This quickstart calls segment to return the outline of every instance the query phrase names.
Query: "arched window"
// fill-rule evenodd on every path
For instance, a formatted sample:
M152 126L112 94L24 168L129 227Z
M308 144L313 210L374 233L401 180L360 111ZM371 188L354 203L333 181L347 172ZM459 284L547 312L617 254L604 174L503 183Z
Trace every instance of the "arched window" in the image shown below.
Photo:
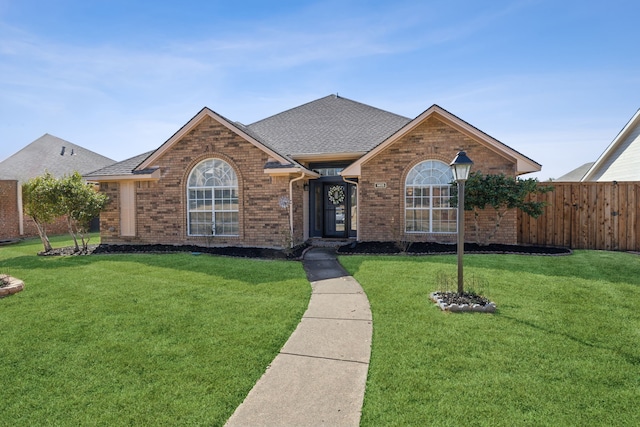
M228 163L220 159L206 159L196 165L190 173L187 183L187 194L188 234L193 236L200 235L235 236L239 234L238 206L238 183L236 173Z
M457 229L456 209L450 206L450 184L453 180L453 175L449 166L442 162L435 160L427 160L413 167L407 176L405 183L405 229L407 233L455 233Z

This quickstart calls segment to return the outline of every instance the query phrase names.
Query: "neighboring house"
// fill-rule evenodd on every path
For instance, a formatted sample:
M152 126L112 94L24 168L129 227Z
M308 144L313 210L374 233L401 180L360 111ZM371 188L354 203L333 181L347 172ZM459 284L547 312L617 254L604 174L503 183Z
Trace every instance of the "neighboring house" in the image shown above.
M640 181L640 110L638 110L613 141L585 174L581 181L595 181L599 182L608 181Z
M374 241L420 240L454 242L457 231L456 209L449 206L451 175L449 164L461 149L475 162L472 170L515 176L541 170L540 165L434 104L413 120L334 95L330 95L246 126L229 120L205 107L156 150L84 175L86 179L97 182L112 202L101 216L102 243L149 243L285 247L311 238ZM503 243L516 243L516 212L504 218L496 240ZM485 226L490 226L489 215L480 221Z
M562 182L580 182L587 172L593 165L596 162L588 162L571 171L566 174L561 176L553 181Z
M82 174L113 164L115 161L72 143L51 135L45 134L0 163L0 197L2 201L0 205L0 239L12 239L21 237L37 235L37 231L31 220L22 215L22 184L35 177L42 175L47 171L57 177L61 177L77 171ZM51 233L59 233L66 232L66 226L62 224L57 224L50 227Z
M595 162L586 164L576 169L557 179L556 181L604 182L609 182L616 181L620 182L631 181L640 181L640 109L639 109Z

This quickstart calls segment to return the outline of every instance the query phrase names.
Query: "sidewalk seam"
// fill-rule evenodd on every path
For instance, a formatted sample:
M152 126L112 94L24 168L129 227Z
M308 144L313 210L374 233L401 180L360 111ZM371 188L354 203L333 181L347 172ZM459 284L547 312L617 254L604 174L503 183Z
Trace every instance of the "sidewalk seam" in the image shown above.
M366 321L371 322L372 320L373 319L355 318L341 318L323 317L307 316L303 316L303 319L308 319L327 320L331 320L358 321Z
M363 292L311 292L315 295L362 295L365 293Z
M351 360L334 358L321 356L308 355L296 353L281 352L278 354L285 355L289 355L293 356L310 358L317 359L321 359L335 361L353 363L355 363L369 366L369 363L355 360Z

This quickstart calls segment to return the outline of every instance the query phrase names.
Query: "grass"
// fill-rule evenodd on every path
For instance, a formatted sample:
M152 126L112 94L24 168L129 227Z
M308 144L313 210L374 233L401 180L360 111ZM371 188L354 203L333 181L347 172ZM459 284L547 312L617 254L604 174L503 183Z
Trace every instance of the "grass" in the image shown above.
M25 291L0 300L0 382L1 398L0 425L222 425L242 401L296 327L308 303L310 288L301 265L293 262L249 260L186 254L148 255L114 255L74 257L37 257L41 244L38 239L0 248L0 271L25 281ZM66 237L52 238L54 248L70 244Z
M458 314L442 312L428 300L428 293L439 289L436 277L456 274L456 256L410 257L341 257L340 261L363 286L371 304L374 323L372 355L361 422L363 426L423 425L446 426L473 425L486 426L640 426L640 257L631 254L577 250L574 255L563 257L533 257L509 255L465 255L465 275L489 286L483 292L499 306L496 314Z

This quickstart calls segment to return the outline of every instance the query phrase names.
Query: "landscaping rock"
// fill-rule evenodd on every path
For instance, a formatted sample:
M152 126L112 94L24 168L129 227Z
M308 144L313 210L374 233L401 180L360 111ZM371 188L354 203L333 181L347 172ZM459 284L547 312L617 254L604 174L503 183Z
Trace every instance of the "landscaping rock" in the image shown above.
M22 291L24 288L24 282L20 280L7 275L0 275L0 298L2 298L15 293Z

